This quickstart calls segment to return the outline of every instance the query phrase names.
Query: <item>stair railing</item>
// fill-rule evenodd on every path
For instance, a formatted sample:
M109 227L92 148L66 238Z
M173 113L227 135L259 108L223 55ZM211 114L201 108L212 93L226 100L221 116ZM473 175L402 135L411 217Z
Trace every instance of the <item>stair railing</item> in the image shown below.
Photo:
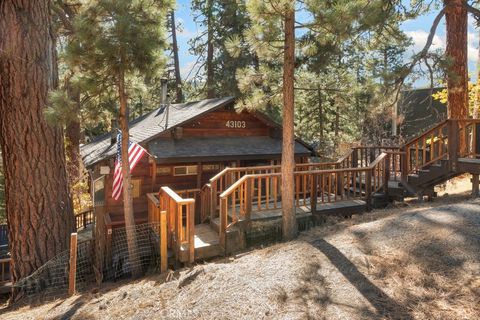
M457 156L463 158L476 158L480 157L480 119L465 119L463 120L450 120L455 122L458 129L458 139L459 139Z
M166 243L168 248L173 249L176 259L183 262L194 263L194 257L195 211L195 198L181 198L178 194L168 187L164 186L160 190L158 194L148 194L149 203L148 222L159 225L158 234L162 237L164 233L165 241L159 241ZM187 252L186 257L182 257L182 250Z
M402 148L405 153L405 165L402 171L404 179L410 174L416 173L427 166L437 163L443 159L449 159L449 124L447 120L446 120L428 130L406 143Z

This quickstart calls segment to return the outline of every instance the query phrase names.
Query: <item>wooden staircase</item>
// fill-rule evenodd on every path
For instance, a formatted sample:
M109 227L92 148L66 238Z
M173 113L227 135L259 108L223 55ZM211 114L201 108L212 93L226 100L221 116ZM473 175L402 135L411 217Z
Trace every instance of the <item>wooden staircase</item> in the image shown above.
M328 215L340 215L347 216L387 204L392 200L401 200L409 196L434 196L434 186L466 172L480 174L480 120L450 120L442 122L400 147L354 147L337 162L296 164L294 176L294 204L298 223L304 228L324 219ZM259 221L280 221L282 209L280 166L261 166L253 167L227 168L215 176L200 190L196 190L191 198L182 198L180 194L189 197L189 193L176 192L164 186L158 194L149 194L149 222L158 227L157 233L159 238L162 271L167 269L169 250L177 262L188 263L240 250L246 247L246 237L252 229L252 223ZM195 224L195 199L199 199L200 224Z

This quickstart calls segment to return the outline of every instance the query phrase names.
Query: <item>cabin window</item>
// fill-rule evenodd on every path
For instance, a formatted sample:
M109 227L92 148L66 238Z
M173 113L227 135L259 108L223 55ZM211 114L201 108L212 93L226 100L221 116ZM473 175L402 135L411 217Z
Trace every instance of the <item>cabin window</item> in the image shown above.
M140 197L141 193L141 179L132 179L131 184L132 182L132 196L133 198L137 198Z
M197 167L196 165L192 165L190 166L182 166L174 167L174 175L176 176L195 175L197 174Z
M171 167L157 167L156 170L156 174L162 176L170 175L171 173Z
M220 164L204 164L202 167L202 171L208 172L209 171L219 171L220 169Z
M103 176L93 181L93 200L94 206L103 206L105 201L105 177Z

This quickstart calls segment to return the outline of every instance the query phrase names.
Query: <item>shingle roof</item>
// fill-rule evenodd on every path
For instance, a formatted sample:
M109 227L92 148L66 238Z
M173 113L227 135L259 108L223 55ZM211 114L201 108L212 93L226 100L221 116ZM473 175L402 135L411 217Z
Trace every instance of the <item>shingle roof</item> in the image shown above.
M187 161L190 159L193 161L199 158L206 157L226 157L224 158L255 156L274 155L281 155L282 149L282 140L273 138L268 136L253 136L249 137L194 137L184 138L176 140L163 138L154 140L149 143L149 151L160 160L178 160ZM310 150L302 144L296 141L295 144L295 153L305 155L311 154Z
M224 106L234 101L234 97L226 97L179 104L172 104L169 109L168 123L168 127L165 126L166 118L166 111L161 107L141 117L134 120L129 123L130 129L130 140L137 143L142 143L150 139L158 134L181 124L205 113ZM85 166L90 166L100 161L115 155L116 151L116 144L111 144L111 134L108 133L98 137L91 142L81 147L81 153Z

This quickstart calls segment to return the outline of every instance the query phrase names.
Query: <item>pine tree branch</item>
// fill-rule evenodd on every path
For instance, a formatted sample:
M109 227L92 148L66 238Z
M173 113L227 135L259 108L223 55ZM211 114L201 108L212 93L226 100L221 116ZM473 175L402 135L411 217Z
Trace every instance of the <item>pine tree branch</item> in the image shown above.
M64 10L65 9L61 9L58 5L54 4L53 6L52 4L52 9L62 22L63 25L66 30L68 30L68 32L72 33L74 32L74 28L70 20Z
M468 4L466 4L467 11L473 14L474 16L477 20L480 19L480 10Z
M434 20L432 25L428 36L427 41L423 49L417 54L413 58L413 59L406 69L404 73L397 81L397 86L394 101L389 105L391 106L395 104L398 100L400 93L402 87L406 79L411 73L416 65L423 59L427 56L429 50L433 42L433 39L436 33L437 28L441 20L445 14L446 9L444 6L437 15Z

